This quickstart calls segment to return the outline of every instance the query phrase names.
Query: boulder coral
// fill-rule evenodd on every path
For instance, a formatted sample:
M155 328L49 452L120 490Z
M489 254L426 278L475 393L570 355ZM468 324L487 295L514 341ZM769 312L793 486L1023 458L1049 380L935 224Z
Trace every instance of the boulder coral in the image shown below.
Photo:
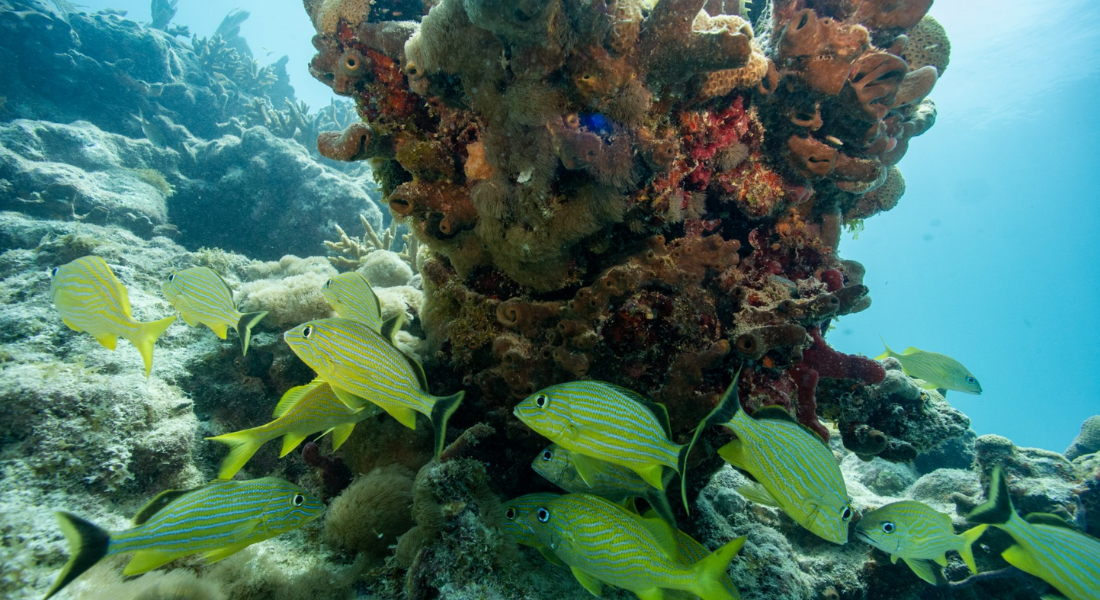
M482 446L496 449L492 468L517 475L506 480L520 491L531 477L521 471L539 442L508 416L517 400L552 383L581 378L604 379L639 390L668 406L674 436L682 439L715 404L739 365L743 367L741 397L747 411L779 404L826 439L830 435L820 418L840 419L842 442L862 455L904 461L966 430L965 418L936 403L909 428L876 411L924 400L881 390L888 373L877 362L832 351L823 337L832 320L871 305L861 265L837 256L842 225L894 207L905 189L897 164L913 139L934 124L935 107L927 97L946 62L949 45L927 13L931 0L881 2L773 0L763 11L749 11L742 3L666 0L653 4L631 0L521 2L504 11L499 0L439 0L411 12L409 3L380 1L355 14L351 2L305 1L317 31L310 71L317 79L355 101L365 121L317 140L327 157L371 161L390 212L408 226L427 252L421 255L425 301L419 315L429 343L424 356L435 380L468 391L458 423L488 422L499 433ZM920 46L908 47L910 29Z

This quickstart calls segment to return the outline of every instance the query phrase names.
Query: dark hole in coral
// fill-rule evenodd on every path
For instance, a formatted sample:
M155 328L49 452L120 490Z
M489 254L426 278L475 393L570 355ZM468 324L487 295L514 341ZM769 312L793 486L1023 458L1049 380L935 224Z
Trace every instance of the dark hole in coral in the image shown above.
M796 25L796 29L802 29L807 25L809 17L809 11L803 11L799 20L798 24Z
M798 121L807 122L813 120L813 115L804 112L800 112L795 115L795 117Z

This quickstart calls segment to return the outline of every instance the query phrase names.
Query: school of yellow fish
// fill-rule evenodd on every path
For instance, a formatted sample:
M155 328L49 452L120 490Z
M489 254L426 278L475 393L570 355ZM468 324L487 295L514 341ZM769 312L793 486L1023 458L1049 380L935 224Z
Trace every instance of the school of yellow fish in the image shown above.
M699 423L689 444L675 443L665 408L633 390L590 379L558 384L536 392L516 405L513 416L552 443L531 462L535 471L568 493L534 493L506 502L503 529L517 543L535 548L552 564L569 568L581 586L600 597L604 584L632 591L643 600L690 598L729 600L741 598L727 570L746 540L742 536L711 552L679 529L665 488L678 475L683 509L689 511L686 488L688 458L705 428L722 425L736 436L717 453L753 480L738 491L752 501L776 507L801 526L830 543L845 544L856 515L837 461L827 443L780 408L762 408L750 416L740 407L736 375L717 407ZM232 480L264 443L282 436L282 457L311 435L332 433L334 451L344 443L358 422L383 412L413 430L419 413L432 424L436 459L445 444L447 424L465 395L432 396L422 367L392 344L401 318L383 322L378 298L363 275L352 272L332 277L321 290L338 317L311 321L285 331L284 342L317 374L313 382L288 390L275 408L271 423L210 438L230 448L215 481L196 489L163 491L135 515L132 529L110 533L75 515L59 511L58 520L73 554L47 595L47 599L108 555L133 554L123 574L140 574L183 556L201 553L209 561L217 561L255 543L298 527L322 515L325 506L303 489L279 479ZM1006 531L1016 543L1002 555L1010 564L1047 582L1070 600L1100 599L1100 542L1051 515L1018 516L1009 499L1004 474L994 470L988 502L967 515L977 526L958 535L950 517L916 501L896 502L864 514L855 526L855 537L905 562L919 577L935 585L947 583L942 572L948 550L957 552L973 573L977 571L971 547L989 527ZM112 351L121 336L137 346L149 376L154 343L176 317L145 323L133 320L127 292L102 257L88 256L51 270L51 299L68 328L88 333ZM237 309L232 288L210 268L195 267L168 274L162 290L188 326L207 325L222 340L234 328L246 354L252 330L267 313L242 313ZM899 359L905 372L926 387L981 393L974 375L951 357L910 348L900 355L887 348L885 355ZM650 507L639 512L638 498Z

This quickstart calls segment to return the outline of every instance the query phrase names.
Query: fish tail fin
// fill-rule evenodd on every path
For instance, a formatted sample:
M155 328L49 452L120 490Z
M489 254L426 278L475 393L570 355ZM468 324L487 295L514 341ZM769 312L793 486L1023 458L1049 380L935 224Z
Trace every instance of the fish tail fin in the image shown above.
M243 430L206 439L228 445L230 449L228 455L224 458L217 479L231 479L251 458L267 440L261 439L253 430Z
M256 325L268 314L268 311L258 311L260 312L243 313L239 319L236 328L242 348L242 355L247 354L251 336L251 329Z
M686 465L688 456L699 438L703 430L709 426L722 424L731 421L741 409L737 388L740 372L739 368L732 382L715 408L698 424L691 440L681 451L680 459L678 463L681 480L681 494L685 509L689 512L686 489Z
M450 396L437 398L432 408L430 418L433 426L434 434L434 457L438 460L444 447L447 425L449 420L453 414L458 408L464 398L465 392L461 391Z
M742 536L726 544L706 557L693 564L692 569L695 576L696 588L690 591L704 600L736 600L727 589L723 581L729 565L744 544L746 538Z
M138 323L138 330L131 340L140 353L144 362L145 372L147 379L151 372L153 357L153 347L156 341L175 320L178 316L174 315L167 318L149 322L142 323Z
M1000 466L996 466L993 470L991 477L987 501L973 509L966 517L968 521L981 524L994 525L1003 525L1008 523L1014 515L1014 510L1009 493L1005 476Z
M964 561L973 573L978 573L978 571L971 546L984 534L989 525L982 524L968 530L960 534L964 543L958 550Z
M885 349L884 353L880 354L879 356L875 357L875 360L881 360L896 355L896 353L889 348L882 336L880 336L880 340L882 340Z
M108 555L110 534L98 526L71 513L59 511L55 513L59 524L70 546L71 557L62 570L57 579L44 598L48 599Z

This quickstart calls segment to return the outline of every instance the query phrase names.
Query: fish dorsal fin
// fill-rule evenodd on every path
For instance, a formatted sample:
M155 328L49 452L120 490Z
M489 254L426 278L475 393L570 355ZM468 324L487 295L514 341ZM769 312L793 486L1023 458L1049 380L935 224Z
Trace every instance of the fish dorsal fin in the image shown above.
M1031 513L1025 516L1025 520L1029 523L1035 525L1043 525L1066 528L1076 531L1076 528L1064 519L1056 515L1048 513Z
M316 379L309 383L301 386L293 387L286 391L273 411L273 417L277 418L281 417L300 401L313 391L320 385L328 385L320 379Z
M570 567L573 574L577 580L584 588L597 597L602 597L602 582L595 577L575 567Z
M654 401L643 394L625 387L614 384L603 382L610 388L647 408L656 417L668 439L672 439L670 423L667 410L665 406Z
M429 393L428 380L421 364L402 352L398 351L410 366L416 378L421 390L425 393Z
M751 416L758 421L768 420L779 421L784 421L798 426L808 433L810 433L814 438L827 445L827 442L816 432L799 422L786 410L779 406L772 405L763 407L756 410Z
M675 563L680 562L679 550L674 532L668 523L660 518L648 519L644 518L639 521L651 535L666 558Z
M912 346L908 346L901 354L903 356L907 356L915 354L922 351Z
M363 281L364 284L374 301L373 305L376 309L378 314L378 319L381 320L381 304L380 300L367 279L361 273L355 272ZM403 313L398 313L402 318L403 321Z
M212 269L210 269L215 276L221 283L227 292L230 300L231 305L236 309L236 305L234 301L234 291L232 287L225 280L221 275Z
M142 507L134 516L131 523L136 526L146 523L151 517L175 500L188 493L199 488L188 488L190 489L166 490L157 495Z
M400 330L404 323L404 313L399 313L398 315L382 323L381 328L379 333L392 344L394 343L394 335Z

